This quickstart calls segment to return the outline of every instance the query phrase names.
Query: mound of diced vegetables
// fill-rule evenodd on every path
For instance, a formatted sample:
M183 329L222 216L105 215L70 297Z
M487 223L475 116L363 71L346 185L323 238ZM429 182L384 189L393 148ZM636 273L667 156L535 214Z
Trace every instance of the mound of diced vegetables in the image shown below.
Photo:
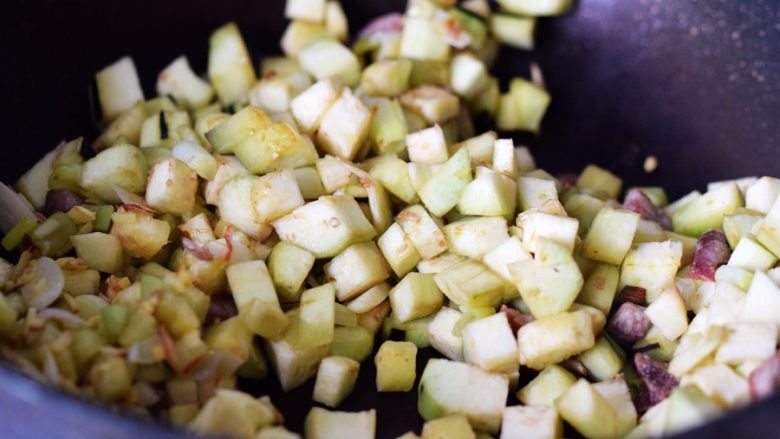
M771 394L780 382L780 358L776 353L780 306L780 180L766 177L714 183L669 205L661 187L629 188L620 203L622 180L592 164L575 179L559 179L536 167L528 149L489 132L474 136L471 115L487 112L501 130L537 131L550 99L536 70L535 81L516 78L505 93L489 72L500 43L532 49L535 16L556 15L569 9L568 0L501 0L498 13L484 0L412 0L406 12L377 18L347 47L347 19L338 1L287 0L288 28L281 43L285 56L262 59L259 80L237 25L227 24L211 35L207 81L195 74L182 56L159 73L156 98L145 99L132 59L124 57L96 75L104 131L92 144L93 158L82 157L82 139L62 143L16 182L17 192L1 184L3 248L22 252L16 265L0 260L0 332L3 358L31 376L70 391L126 407L196 433L262 439L299 437L281 426L283 419L268 398L256 398L236 389L237 378L264 380L270 366L285 391L315 379L313 407L302 428L307 438L374 438L376 412L333 412L352 391L362 364L373 354L378 392L417 392L424 438L559 438L565 423L587 438L653 437L690 428L725 410ZM445 357L430 360L417 380L416 350L430 347ZM400 330L404 342L389 339Z

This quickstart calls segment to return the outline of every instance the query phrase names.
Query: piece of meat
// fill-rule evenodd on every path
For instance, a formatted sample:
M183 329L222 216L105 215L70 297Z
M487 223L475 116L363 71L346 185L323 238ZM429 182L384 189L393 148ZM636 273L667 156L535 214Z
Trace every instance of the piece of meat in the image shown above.
M371 37L377 34L386 33L395 33L403 31L404 22L404 18L403 14L395 12L396 13L391 13L380 16L374 19L365 26L359 33L359 37Z
M749 379L749 386L751 395L753 399L761 399L773 395L780 387L780 352L769 359L751 373Z
M613 309L618 308L624 303L632 303L636 305L645 306L647 305L646 296L646 289L634 286L626 285L617 295L614 300Z
M590 372L586 366L579 360L573 357L568 359L561 362L560 365L575 375L582 378L587 378L590 374Z
M517 331L523 326L533 321L534 321L534 317L530 315L522 313L519 311L509 307L505 305L502 305L499 311L504 313L506 316L512 331L515 336L517 335Z
M206 325L212 325L238 315L237 308L231 294L226 292L220 292L210 296L210 302L206 317Z
M679 380L675 377L667 372L667 364L655 360L643 353L637 353L634 357L634 364L638 374L642 380L642 385L638 394L636 403L638 412L643 413L655 405L667 398L674 388L679 385Z
M672 221L668 214L662 209L656 206L645 193L638 189L631 189L626 195L624 200L623 207L639 214L642 219L656 222L662 227L667 230L672 230Z
M699 238L696 244L693 260L690 266L689 275L691 278L711 281L715 281L715 273L718 267L727 263L731 255L731 250L723 232L718 230L713 230L705 233Z
M622 304L618 310L613 314L606 328L608 334L612 336L619 344L630 346L644 337L650 327L651 323L645 312L645 308L630 302L627 302Z

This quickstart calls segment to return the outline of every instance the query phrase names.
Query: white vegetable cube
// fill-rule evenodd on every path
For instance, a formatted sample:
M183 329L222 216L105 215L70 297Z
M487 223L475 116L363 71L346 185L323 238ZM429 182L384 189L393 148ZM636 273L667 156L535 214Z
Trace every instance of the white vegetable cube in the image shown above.
M198 183L198 175L181 161L174 159L168 159L156 164L150 171L146 191L146 201L149 206L158 211L179 215L183 215L192 211L194 206Z
M277 114L287 112L290 108L290 104L295 93L293 85L288 78L280 77L275 77L268 79L262 79L255 84L247 93L248 100L251 105L259 107L267 111L272 114Z
M687 308L685 303L676 288L670 287L661 292L659 296L655 298L645 311L645 313L655 327L659 329L665 338L671 340L675 340L683 334L688 328Z
M433 275L417 273L409 273L389 292L390 302L394 317L401 323L427 316L439 310L442 306L444 297L434 281Z
M443 123L457 116L460 111L460 101L457 96L446 89L439 87L428 85L423 85L408 91L401 96L400 100L403 106L422 117L427 124Z
M360 412L344 412L330 411L317 407L313 407L306 418L304 428L304 434L307 439L334 439L339 438L370 439L374 439L376 435L376 410L372 410Z
M298 316L299 322L298 331L299 343L303 346L312 347L317 346L328 345L334 340L335 316L335 287L330 283L314 288L302 292Z
M410 161L414 163L433 164L443 164L449 159L449 155L447 146L443 131L439 125L438 125L407 135L406 140Z
M227 270L227 275L232 294L237 307L240 310L254 300L258 300L264 302L273 304L278 307L279 303L270 274L264 261L258 260L231 265Z
M234 156L219 157L217 170L213 179L206 184L204 193L207 204L214 205L218 205L219 201L219 196L222 189L229 181L238 176L246 175L249 173L245 166Z
M428 335L432 346L440 353L446 357L454 361L463 361L463 341L462 337L454 335L453 330L457 322L461 319L462 315L460 311L447 307L442 307L428 326Z
M208 75L219 99L223 105L230 105L243 98L248 91L257 80L252 61L238 27L235 23L229 23L213 32L210 38L210 45L208 65Z
M408 237L422 258L426 260L434 258L447 250L447 241L444 234L428 212L421 205L415 205L406 208L396 216L396 221L404 232Z
M483 257L483 261L491 270L500 275L508 282L512 282L513 278L508 267L514 263L533 259L531 254L526 250L521 241L517 236L512 236L489 252Z
M635 406L632 400L632 395L622 375L618 375L607 381L601 381L593 384L593 388L603 397L609 402L616 414L615 423L616 430L615 435L618 437L623 437L634 429L637 424L637 414Z
M455 415L451 415L429 421L423 425L422 434L419 438L416 434L413 438L406 438L402 437L399 439L435 439L439 438L458 439L475 439L477 438L467 418L462 415L459 414Z
M314 376L322 359L328 355L329 345L325 344L318 346L309 346L302 342L298 329L300 325L298 316L287 313L291 324L280 339L266 339L265 346L271 363L279 379L283 390L289 391L298 387Z
M445 61L449 58L450 49L449 45L442 34L437 30L435 24L430 20L426 18L414 17L408 17L405 21L401 45L401 55L405 58L428 61Z
M601 395L595 388L584 379L580 380L557 400L555 405L562 418L571 425L581 434L587 438L602 438L615 437L617 429L616 421L617 415L608 400Z
M376 242L385 259L398 277L403 277L413 269L421 259L419 254L409 238L397 223L393 223L380 237Z
M758 270L755 275L745 298L744 307L741 311L741 321L745 322L766 323L775 323L780 325L780 288L764 273Z
M348 21L340 2L332 0L326 2L325 15L325 21L328 32L331 36L341 41L346 41L349 36Z
M450 86L455 93L466 99L472 98L475 96L487 86L489 78L488 70L484 63L477 57L468 53L461 53L453 57L450 68Z
M315 258L313 254L290 243L282 241L274 246L268 258L268 268L277 291L279 299L283 303L292 303L298 300L303 284L314 264Z
M541 239L538 243L535 259L517 262L508 266L509 271L512 275L516 286L521 296L535 317L544 317L558 314L569 309L574 302L583 285L584 280L579 268L566 247L552 241Z
M374 360L377 372L376 379L377 392L408 392L413 388L416 377L416 362L417 348L412 342L405 342L385 341L378 350Z
M751 271L766 271L773 267L777 262L778 258L757 242L753 237L746 235L740 239L729 260L728 265L745 269Z
M464 140L461 142L451 146L450 152L453 153L462 148L468 149L472 162L475 166L479 165L486 166L491 166L494 155L494 146L497 139L497 135L495 131L489 131L480 135Z
M163 96L171 95L179 103L189 109L197 109L208 105L214 97L214 91L209 83L198 76L193 72L186 56L179 56L159 74L157 82L157 89L158 95Z
M595 165L587 165L580 175L576 183L577 189L590 194L601 199L616 199L619 195L622 184L622 180L618 177L606 170Z
M563 424L555 408L551 406L513 406L504 408L500 439L557 439L562 436Z
M352 176L352 171L341 160L329 155L316 160L315 166L324 190L326 192L330 194L334 193L338 190L350 185L353 181Z
M519 178L517 181L518 188L517 192L518 196L518 205L521 212L532 208L541 206L552 200L558 200L558 195L556 186L554 180L545 179L541 178L524 176Z
M535 253L540 250L537 244L540 240L547 240L556 242L572 252L576 243L579 224L577 220L569 217L548 214L543 212L534 211L521 214L518 218L518 224L523 230L523 243L530 252Z
M325 271L328 277L335 285L338 301L345 301L350 299L388 278L389 274L386 268L384 258L374 242L368 241L350 246L337 256L326 266Z
M467 260L468 258L448 252L446 252L432 259L420 261L417 265L417 271L421 273L430 274L436 274L441 273L458 264Z
M389 296L390 287L387 283L382 282L363 293L348 303L347 303L346 307L353 312L359 314L369 313L377 307L382 305Z
M285 17L291 20L302 20L310 22L319 23L323 22L325 18L326 2L325 0L286 0Z
M103 120L109 122L131 108L138 102L144 100L144 96L133 59L129 57L124 57L99 71L96 75L97 90L102 112Z
M468 324L463 330L463 345L465 361L475 365L489 372L509 373L517 370L519 366L517 343L504 313L498 313L491 316L480 319Z
M219 203L218 201L219 212L223 221L234 226L244 233L253 238L260 240L265 239L272 231L271 227L256 221L256 216L252 200L252 190L259 177L251 176L239 176L226 183L219 193Z
M507 224L505 219L501 217L483 217L479 218L466 219L453 222L443 227L443 231L448 242L449 246L451 252L474 259L481 259L488 253L507 240L509 237Z
M375 164L371 167L370 172L371 176L382 184L382 186L394 195L406 203L413 204L417 199L416 189L412 183L411 179L408 172L408 163L394 156L384 156Z
M501 425L502 414L505 407L509 388L509 382L507 376L500 374L488 373L475 366L441 359L432 359L428 362L420 380L418 404L418 411L425 420L430 420L453 414L461 414L466 416L473 429L493 433L497 433Z
M303 167L294 169L295 176L301 193L305 200L314 200L325 194L325 190L316 168L312 167Z
M517 184L513 179L496 172L492 172L481 175L477 175L474 180L465 187L461 193L457 207L459 212L464 215L485 216L502 216L508 218L513 218L517 204Z
M360 363L350 358L335 356L323 358L318 369L316 377L313 395L313 400L332 408L336 407L353 391L360 369Z
M335 256L351 244L370 240L376 235L376 231L366 218L357 202L351 196L338 195L323 197L298 208L286 216L274 221L273 225L281 240L287 241L311 252L318 258L325 258Z
M119 240L126 254L132 257L144 259L152 259L169 241L171 227L168 222L156 219L149 215L135 212L126 212L121 210L111 216L112 221L111 234Z
M470 160L467 149L461 149L456 153L443 165L438 169L417 193L425 206L433 215L440 216L444 215L457 205L462 191L473 180Z
M435 275L434 280L440 289L453 303L469 307L494 306L498 305L501 301L506 283L500 276L493 272L480 262L473 260L464 260Z
M143 194L146 187L148 166L145 158L139 148L131 145L118 145L104 150L85 162L81 168L80 185L85 189L94 193L106 202L117 203L121 202L114 189L114 185L135 194Z
M598 213L591 224L583 244L583 255L591 259L615 265L620 265L631 247L641 217L636 213L626 210L604 207Z
M371 112L359 99L355 97L349 89L345 89L340 96L326 112L322 118L317 134L317 141L319 145L325 152L346 160L352 160L356 155L368 133L372 116Z
M593 307L602 311L605 315L609 314L611 308L616 294L620 276L620 272L619 268L608 264L598 264L591 272L586 279L582 289L576 300L579 303Z
M73 235L70 239L75 249L77 256L90 268L105 273L117 273L124 268L124 258L122 246L120 242L115 236L105 233L93 232L95 233Z
M511 178L516 178L518 173L517 165L515 155L515 149L513 139L500 139L495 141L492 164L493 170Z
M553 406L556 399L564 393L577 382L577 378L566 369L558 365L551 365L546 367L532 380L524 387L517 392L517 399L527 406Z
M299 127L306 133L311 134L317 130L323 117L328 110L339 97L344 89L343 81L338 77L334 76L320 80L294 98L290 105L290 109Z
M298 54L298 60L302 68L318 80L324 79L333 76L339 76L348 87L355 87L360 83L361 69L359 61L353 52L348 48L339 42L329 39L321 39L305 47Z
M745 208L766 214L770 211L773 205L780 195L780 179L769 177L762 177L748 187L745 193Z
M728 335L716 352L715 362L737 366L746 362L755 361L764 362L774 355L778 336L777 325L773 323L748 323L742 322L728 327Z
M682 246L679 242L668 241L655 243L643 243L636 246L628 253L624 259L621 271L620 288L629 285L646 289L649 301L653 300L662 290L673 284L675 276L679 268L682 255Z
M200 144L188 141L183 141L176 144L171 151L172 157L184 163L201 177L207 180L213 180L216 175L218 167L218 161L204 148Z
M623 361L618 353L606 337L602 336L596 340L595 345L590 349L578 355L577 359L580 360L594 378L599 381L603 381L611 379L617 375L623 369Z
M714 400L719 404L725 407L735 407L743 405L750 402L751 398L749 385L747 380L738 374L731 368L725 365L719 364L714 364L699 368L689 377L690 381L697 385L706 395Z
M539 370L589 349L595 344L595 339L591 317L585 312L568 312L538 319L520 328L517 335L520 364L535 369Z
M294 172L290 169L284 169L266 175L261 177L255 181L252 190L252 197L257 221L264 223L270 222L279 218L291 212L304 204L304 200L300 192Z

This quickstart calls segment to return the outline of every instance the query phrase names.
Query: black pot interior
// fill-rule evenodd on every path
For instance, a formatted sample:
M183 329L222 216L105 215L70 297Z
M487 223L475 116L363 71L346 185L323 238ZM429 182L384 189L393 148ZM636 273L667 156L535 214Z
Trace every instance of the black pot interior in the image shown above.
M533 53L505 49L495 70L504 81L514 75L528 76L529 61L539 62L554 100L539 136L514 135L518 143L529 144L541 167L553 173L577 172L593 161L621 175L627 185L663 185L674 197L705 186L706 182L751 175L779 175L777 163L780 158L780 6L769 0L720 1L716 0L582 0L569 16L540 21L537 49ZM5 4L0 33L6 55L0 78L5 109L2 119L3 146L0 150L0 175L5 183L12 182L58 141L83 135L93 139L97 132L92 121L88 90L96 70L128 53L136 62L148 97L152 95L157 73L179 54L186 54L197 71L205 71L208 33L226 21L237 20L255 58L280 52L277 44L284 29L283 0L168 1L98 2L83 0L13 0ZM4 370L0 374L0 401L15 402L16 412L0 411L4 426L26 424L30 429L13 429L15 437L38 437L43 430L69 437L162 437L163 431L119 419L86 405L76 405L55 392L41 389ZM416 393L378 395L373 389L373 363L365 362L356 392L343 405L342 410L378 408L378 437L393 437L422 426L416 411ZM773 399L728 417L692 434L722 437L774 436L779 400ZM273 378L248 386L256 394L270 394L292 429L299 429L311 405L311 384L285 396ZM404 0L342 0L354 30L376 14L403 9ZM648 155L655 155L661 164L655 173L645 174L642 164ZM429 357L418 356L418 374Z

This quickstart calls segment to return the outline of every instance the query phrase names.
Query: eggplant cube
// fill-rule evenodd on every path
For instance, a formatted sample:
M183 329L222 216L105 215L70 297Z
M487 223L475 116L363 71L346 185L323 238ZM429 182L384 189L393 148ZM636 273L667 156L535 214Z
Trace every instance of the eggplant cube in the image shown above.
M125 57L101 70L96 74L96 83L104 122L110 122L133 107L136 103L145 100L134 62L131 57Z
M94 233L75 235L70 238L73 245L79 258L83 260L89 268L105 273L113 274L121 271L124 267L124 260L123 249L120 241L114 236L106 233L94 232Z
M513 282L513 278L508 266L516 262L531 260L532 256L525 248L520 240L517 236L512 236L483 256L483 262L493 271L501 276L508 282Z
M201 435L208 435L238 437L253 437L258 430L270 426L274 423L275 409L271 404L260 399L255 399L250 395L240 391L225 389L218 389L213 397L208 400L189 425L189 429Z
M171 96L188 109L196 109L204 107L210 103L214 96L214 91L210 84L195 74L192 70L186 56L180 56L171 63L159 74L157 82L157 91L160 96Z
M288 215L277 220L273 224L281 240L294 244L312 253L318 258L325 258L335 256L352 244L366 241L372 239L376 235L376 231L366 218L355 199L349 196L339 195L322 197L315 201L298 208Z
M415 205L406 208L396 216L396 220L403 231L407 235L422 258L426 260L434 258L447 250L447 242L445 236L436 222L426 210L421 205Z
M517 335L520 364L538 370L590 349L595 343L595 339L591 317L586 312L568 312L538 319L520 328Z
M255 239L262 240L266 238L272 231L270 226L256 221L256 216L252 200L252 190L259 177L251 176L239 176L226 183L219 193L219 202L218 200L219 213L225 223L235 226L242 232Z
M459 415L451 415L429 421L424 424L422 432L422 436L416 439L436 439L440 438L457 439L475 439L477 438L466 416Z
M274 122L266 125L258 130L252 131L250 135L236 144L233 148L236 155L252 173L263 174L277 169L302 167L314 164L317 158L317 153L311 141L299 133L286 122Z
M635 406L632 400L632 395L622 375L618 375L611 379L595 383L593 387L597 392L609 402L616 414L615 423L616 430L615 437L623 437L633 430L637 424L637 414Z
M745 235L740 239L731 256L728 262L728 266L742 268L751 271L766 271L772 268L777 263L777 257L765 248L749 235Z
M558 365L551 365L546 367L532 380L524 387L517 392L517 399L527 406L553 406L556 399L565 393L568 389L576 384L577 380L574 375L564 368Z
M324 358L320 364L316 377L313 395L313 400L332 408L337 407L353 390L357 379L360 368L360 363L350 358L334 356Z
M409 238L397 223L393 223L378 239L377 244L385 259L398 277L403 277L413 269L421 259L419 254Z
M483 62L475 56L467 53L462 53L454 56L451 63L450 86L455 93L466 99L470 99L474 97L488 85L489 77L487 68Z
M317 407L313 407L306 418L304 428L304 434L307 439L332 439L339 438L362 439L374 439L376 434L376 413L373 409L368 411L358 412L344 412L330 411Z
M620 265L631 247L639 224L640 217L637 213L604 207L599 212L594 219L585 238L583 246L583 255L591 259L615 265Z
M271 277L265 263L261 260L250 261L232 265L227 268L227 272L228 282L236 305L239 311L249 304L253 300L257 300L268 303L279 305L278 297L277 297Z
M675 287L670 287L661 292L644 312L656 328L660 330L664 337L670 340L675 340L683 334L688 328L687 308L686 304Z
M348 48L339 42L331 39L321 39L305 47L298 54L298 60L303 70L320 80L334 76L339 76L348 87L355 87L360 84L361 70L360 63L355 54Z
M552 200L558 200L558 195L556 186L554 181L547 179L527 176L523 176L517 180L518 190L517 188L518 202L518 206L522 212L535 207L539 207Z
M422 85L406 92L400 98L402 105L422 117L427 124L443 123L457 116L460 110L460 102L457 96L444 88L428 85Z
M376 379L377 392L408 392L413 388L416 377L416 362L417 348L412 342L405 342L385 341L380 347L375 357L375 364L377 372Z
M301 289L306 278L314 265L315 259L314 255L307 251L290 243L282 241L273 247L268 259L268 267L280 300L283 303L292 303L297 301L300 295Z
M310 134L314 133L318 128L323 117L328 110L339 97L344 89L344 83L337 77L330 77L319 81L297 96L291 101L290 108L292 113L298 125L305 133Z
M372 115L370 110L349 90L345 89L337 100L331 105L322 118L317 134L317 143L325 152L346 160L354 159L367 136L370 127Z
M461 193L457 206L460 213L464 215L485 216L501 216L507 218L513 218L517 205L517 183L511 178L496 172L492 172L481 175L477 175L473 181L467 185Z
M410 161L414 163L433 164L441 164L446 163L449 158L448 150L443 131L439 125L438 125L410 134L406 137L407 150L408 149Z
M616 437L617 427L616 420L617 414L607 399L600 394L593 386L583 379L581 379L558 399L555 404L558 411L563 419L570 424L581 434L587 438L603 438Z
M152 259L168 242L171 230L171 226L168 222L156 219L146 214L120 211L112 215L112 223L111 234L119 240L128 256L144 259Z
M498 305L501 301L506 282L498 275L493 272L480 262L473 260L465 260L435 275L434 280L442 292L455 304L471 307L492 306Z
M409 273L389 292L389 296L394 318L396 318L402 323L406 322L427 316L439 310L442 306L444 297L435 283L433 279L433 275L417 273Z
M260 131L273 122L271 120L263 110L253 106L247 106L230 117L212 128L205 133L206 138L216 152L223 154L228 154L233 152L234 147L245 139Z
M451 252L474 259L481 259L487 254L506 241L509 237L507 223L503 217L482 217L459 220L442 227Z
M542 212L533 211L522 214L518 217L518 224L523 230L523 243L528 251L534 253L538 252L540 246L537 244L541 239L553 241L560 244L572 253L576 242L579 225L577 220L569 217L554 215Z
M595 165L588 165L579 176L576 184L576 188L583 192L590 194L600 199L616 199L620 192L622 185L622 180L608 171Z
M242 99L256 81L256 74L249 54L242 36L238 27L235 23L228 23L214 32L210 38L210 44L208 64L208 75L220 101L224 105L230 105Z
M450 54L450 46L438 30L432 20L420 17L408 17L405 21L401 45L401 55L405 58L426 61L447 61Z
M460 414L466 416L473 429L495 433L499 430L509 388L509 381L505 375L489 373L468 364L440 359L430 359L427 364L420 380L419 389L418 410L423 419L430 420L453 414Z
M453 332L455 326L462 316L462 313L457 310L447 307L442 307L434 318L429 324L427 330L431 345L439 352L446 357L454 361L463 361L463 340L461 336L456 336Z
M623 367L623 361L618 353L606 337L602 336L596 340L595 345L590 349L582 353L577 357L596 380L601 381L609 380L613 378L620 372Z
M335 257L326 267L325 272L335 285L338 301L346 301L360 294L389 277L384 258L374 242L369 241L352 245Z
M675 211L672 215L673 228L675 232L685 235L697 237L710 230L722 228L724 217L733 213L736 209L744 207L743 195L736 183L731 182L711 190L697 199Z
M517 347L517 343L510 327L505 313L498 313L491 316L480 319L466 325L462 332L465 361L475 365L488 372L509 373L516 371L519 367Z
M298 330L299 344L305 347L310 347L328 345L333 342L334 337L335 319L335 297L336 293L334 285L331 282L318 287L307 290L302 293L298 317L299 323Z
M299 326L298 316L292 315L288 312L290 323L282 338L273 340L266 339L265 344L269 359L278 377L284 391L289 391L298 387L303 384L315 375L321 360L327 356L329 351L329 345L325 344L317 346L307 346L301 343L298 330Z
M304 201L297 183L294 172L290 169L284 169L266 175L255 181L252 190L252 195L256 216L256 220L263 223L275 220L289 213L295 209L303 205Z
M461 149L456 153L443 165L439 168L418 192L420 198L425 206L433 215L442 216L448 212L457 205L462 191L472 180L472 176L470 158L466 149Z
M628 253L624 259L621 271L621 276L619 288L629 285L646 289L650 303L663 290L673 284L675 276L680 266L682 255L682 246L679 242L667 241L654 243L643 243L636 246Z
M740 319L744 322L765 323L776 323L780 326L780 288L764 273L759 271L755 273L754 277L744 301L744 306L742 310Z
M366 94L370 96L382 96L391 97L399 95L407 90L409 86L409 80L412 69L412 61L405 59L397 60L380 60L368 66L363 72L361 83L361 90Z
M103 151L84 163L81 170L80 183L83 188L94 193L104 201L114 204L121 202L114 189L115 185L134 194L142 194L146 188L148 167L146 159L139 148L131 145L117 145Z
M513 406L504 408L501 431L502 429L501 439L557 439L562 437L563 424L555 408L551 406Z
M158 211L181 216L190 212L194 208L198 182L198 176L188 166L176 159L168 159L153 166L150 172L146 190L146 201L149 206Z
M325 18L326 4L326 0L287 0L285 10L285 17L291 20L303 20L308 22L319 23L323 22Z

